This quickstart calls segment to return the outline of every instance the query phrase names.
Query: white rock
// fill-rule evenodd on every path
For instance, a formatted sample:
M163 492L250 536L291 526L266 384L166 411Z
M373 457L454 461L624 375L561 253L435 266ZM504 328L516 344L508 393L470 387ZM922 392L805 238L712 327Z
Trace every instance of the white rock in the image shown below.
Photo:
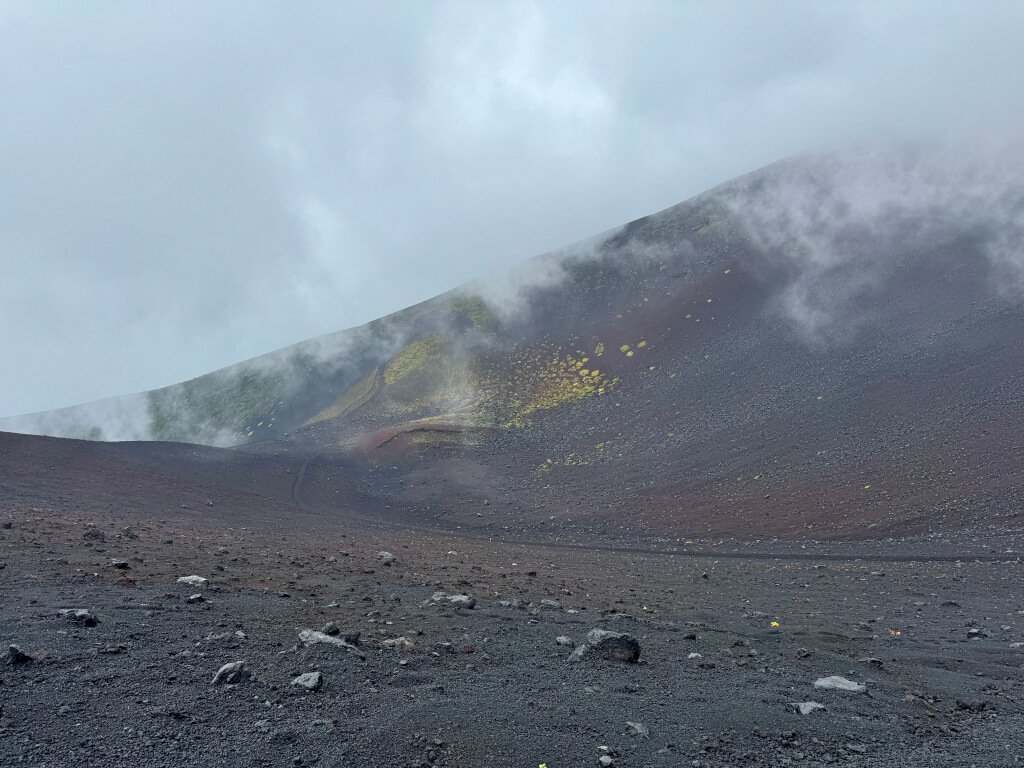
M391 553L386 551L382 551L377 554L377 558L381 561L383 565L389 565L395 560L395 556Z
M841 690L856 692L862 692L866 690L866 685L852 681L840 676L830 676L828 677L820 678L813 683L816 688Z
M703 658L702 654L696 652L692 652L688 655L687 659L699 659Z
M811 701L805 702L795 702L791 704L794 706L801 715L808 715L816 710L825 709L825 706L817 702Z
M177 583L182 583L197 587L204 587L209 583L207 579L197 575L190 575L177 578Z
M567 636L562 635L555 638L555 643L560 646L569 646L573 645L572 639Z

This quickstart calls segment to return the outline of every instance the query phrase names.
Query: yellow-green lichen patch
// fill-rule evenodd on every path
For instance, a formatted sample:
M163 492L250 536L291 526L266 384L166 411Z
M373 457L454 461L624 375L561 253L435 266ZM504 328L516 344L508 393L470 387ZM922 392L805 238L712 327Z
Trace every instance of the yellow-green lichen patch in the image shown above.
M552 468L560 466L568 467L575 466L583 466L590 463L573 453L561 459L551 460L553 459L546 459L545 462L538 466L536 470L538 473L549 472Z
M492 410L495 424L505 427L524 427L530 424L529 416L534 412L596 396L612 385L600 372L584 368L586 357L579 358L552 344L541 344L513 351L511 368L500 366L487 371L480 377L482 398Z
M483 331L490 331L493 325L493 317L485 300L481 296L473 295L458 297L451 302L451 311L454 318L458 321L466 322L472 328Z
M405 346L391 361L384 370L384 380L389 385L394 384L410 375L420 367L432 356L440 352L444 342L438 334L430 334Z

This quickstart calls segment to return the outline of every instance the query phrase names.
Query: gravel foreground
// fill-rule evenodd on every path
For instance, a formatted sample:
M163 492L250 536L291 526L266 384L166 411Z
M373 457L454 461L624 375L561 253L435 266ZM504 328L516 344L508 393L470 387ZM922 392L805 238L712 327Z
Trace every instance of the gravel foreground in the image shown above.
M329 528L297 517L286 531L167 519L125 529L110 517L73 520L36 511L9 517L2 533L0 653L13 645L32 660L11 659L0 670L0 764L52 766L624 766L850 765L1005 766L1024 762L1024 614L1019 563L1001 538L985 559L885 561L914 551L914 543L803 544L787 555L747 546L731 558L723 542L691 542L689 546L720 546L722 556L654 555L582 547L556 549L331 521ZM577 663L568 660L594 628L633 636L642 650L637 664L589 650ZM814 686L835 676L864 691Z

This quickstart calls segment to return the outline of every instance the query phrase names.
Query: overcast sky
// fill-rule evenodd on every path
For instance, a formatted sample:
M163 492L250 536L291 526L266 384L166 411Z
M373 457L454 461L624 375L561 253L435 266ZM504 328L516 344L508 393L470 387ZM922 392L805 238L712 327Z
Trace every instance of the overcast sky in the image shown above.
M533 256L671 205L723 181L794 153L888 139L962 140L1022 132L1024 2L890 3L480 2L453 3L51 2L0 2L0 416L45 409L166 385L316 335L355 326Z

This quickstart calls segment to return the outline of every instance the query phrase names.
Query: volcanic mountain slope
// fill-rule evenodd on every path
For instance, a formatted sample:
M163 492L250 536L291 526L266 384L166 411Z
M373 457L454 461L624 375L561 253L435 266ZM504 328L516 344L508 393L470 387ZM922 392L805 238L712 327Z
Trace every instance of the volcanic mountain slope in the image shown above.
M765 168L580 246L534 259L499 281L468 286L354 330L317 339L162 390L63 411L0 421L0 428L71 436L164 440L234 446L238 462L268 462L291 476L275 482L306 508L326 510L364 503L392 516L492 529L523 524L633 524L692 535L875 536L1015 516L1021 502L1024 413L1019 382L1024 364L1024 186L1004 165L907 150L798 158Z

